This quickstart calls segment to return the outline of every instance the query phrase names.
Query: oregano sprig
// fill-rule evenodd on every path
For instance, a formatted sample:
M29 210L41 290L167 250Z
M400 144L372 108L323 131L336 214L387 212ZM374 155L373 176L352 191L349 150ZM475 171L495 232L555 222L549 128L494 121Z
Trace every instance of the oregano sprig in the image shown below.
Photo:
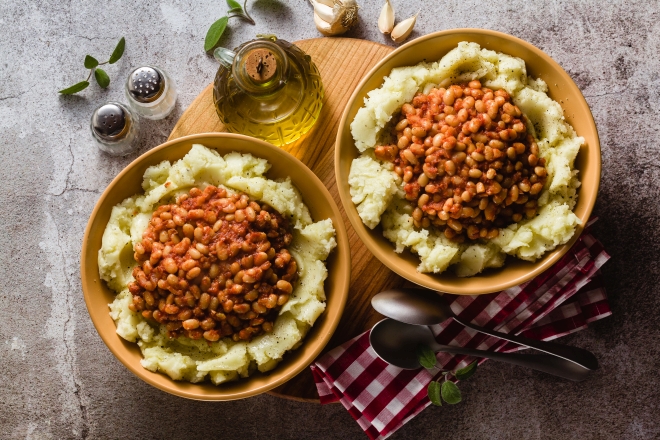
M456 404L462 401L462 396L458 387L451 379L452 375L456 380L464 380L470 377L476 372L477 366L476 360L465 367L452 371L444 371L439 379L431 381L427 388L427 395L432 404L436 406L442 406L442 400L449 404ZM421 345L417 347L417 356L421 366L430 370L436 367L437 361L435 354L431 348L425 345Z
M230 9L227 11L227 15L222 17L214 22L207 31L204 44L204 50L207 52L216 47L227 27L229 18L237 17L249 22L253 25L255 25L255 23L251 16L247 13L247 7L246 9L247 0L245 0L243 7L235 0L225 0Z
M96 82L103 88L107 88L110 83L110 79L107 73L102 69L99 66L107 64L115 64L122 56L125 49L125 39L123 36L116 46L108 60L101 63L95 58L87 54L84 60L84 67L90 70L86 80L80 82L59 91L58 93L66 95L74 94L83 90L89 86L89 81L93 72Z

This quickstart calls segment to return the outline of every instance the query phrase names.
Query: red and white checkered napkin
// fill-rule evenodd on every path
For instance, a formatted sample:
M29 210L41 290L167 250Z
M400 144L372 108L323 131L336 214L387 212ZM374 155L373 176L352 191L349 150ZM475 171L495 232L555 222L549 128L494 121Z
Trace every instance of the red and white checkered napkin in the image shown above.
M599 269L609 258L602 245L591 235L587 229L567 254L552 268L531 281L498 293L476 296L445 296L451 303L452 310L462 318L480 326L506 333L519 334L533 339L551 340L585 328L588 324L611 314ZM371 439L385 439L429 405L426 389L433 376L426 370L402 370L379 359L370 346L369 330L322 356L311 367L322 404L340 401ZM521 347L465 328L453 320L432 327L438 343L499 351L515 351ZM440 353L437 360L444 370L467 365L469 358Z

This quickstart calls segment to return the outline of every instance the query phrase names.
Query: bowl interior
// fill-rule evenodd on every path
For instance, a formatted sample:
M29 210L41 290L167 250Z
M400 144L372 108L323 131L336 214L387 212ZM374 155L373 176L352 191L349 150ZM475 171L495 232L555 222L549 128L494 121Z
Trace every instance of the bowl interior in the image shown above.
M115 178L102 195L90 217L83 242L81 260L81 274L84 297L91 318L100 336L115 356L130 370L143 380L165 391L184 397L202 400L229 400L247 397L265 392L287 381L308 366L327 344L339 321L346 301L350 276L350 255L347 236L339 210L321 181L304 165L294 157L271 144L241 135L221 133L188 136L173 140L151 150L135 160ZM161 373L153 373L140 366L142 356L137 344L128 342L116 334L116 327L109 315L108 304L113 301L115 294L99 277L97 257L101 244L101 240L113 206L131 196L143 192L141 187L142 177L146 169L165 160L175 161L183 157L196 142L215 149L221 154L238 151L267 159L272 166L267 175L271 180L289 177L299 190L315 221L331 218L336 231L337 246L327 260L328 276L325 285L327 300L326 310L318 319L299 348L286 354L283 361L273 370L267 373L255 373L248 378L215 386L209 382L198 384L176 381Z
M599 185L601 162L598 134L590 109L580 91L567 73L545 53L525 41L499 32L475 29L459 29L434 33L415 40L394 51L370 71L353 93L340 122L335 151L335 169L339 194L349 219L359 236L373 254L390 269L412 282L442 292L473 295L495 292L517 285L534 277L549 268L565 254L579 237L583 227L579 227L570 241L550 252L533 264L508 256L504 269L490 270L471 278L458 278L449 271L439 275L416 272L419 261L417 256L407 251L401 254L396 254L392 243L383 237L381 227L371 230L363 224L351 200L348 183L348 177L352 160L359 156L350 131L350 125L368 92L381 86L384 78L394 67L411 66L423 61L437 61L463 41L476 42L484 48L519 57L525 61L528 75L545 80L549 89L548 95L562 106L566 120L586 142L577 157L575 165L582 183L574 212L582 220L582 225L586 224L594 205Z

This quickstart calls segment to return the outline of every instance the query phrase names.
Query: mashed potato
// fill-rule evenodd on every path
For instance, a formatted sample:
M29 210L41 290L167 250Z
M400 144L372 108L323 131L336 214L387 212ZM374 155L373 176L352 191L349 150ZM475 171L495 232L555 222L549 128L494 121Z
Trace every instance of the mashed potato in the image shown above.
M144 368L165 373L175 380L198 382L208 377L216 384L246 376L257 369L264 372L274 368L286 352L298 347L307 332L325 308L324 281L328 274L324 262L336 244L334 228L330 219L314 223L299 193L289 180L275 182L264 177L270 166L267 161L248 154L231 153L222 157L215 151L200 145L195 145L185 157L173 164L165 161L146 170L142 184L145 194L131 197L114 207L103 237L98 259L101 276L118 295L110 305L110 314L117 326L117 333L126 340L138 343L145 358L141 361ZM139 314L128 309L133 297L126 287L132 280L132 270L136 263L133 258L133 244L141 240L153 212L158 206L174 199L194 186L203 188L210 184L246 193L252 198L268 204L289 220L293 227L293 240L289 248L298 265L299 278L290 298L280 311L272 332L255 337L250 342L234 342L228 337L213 343L181 337L171 341L164 326L151 325Z
M481 48L478 44L463 42L437 62L393 69L380 88L371 91L351 124L352 134L361 156L353 161L349 176L351 198L364 224L372 229L381 224L384 236L395 244L396 253L408 248L420 256L419 272L441 273L453 264L458 276L473 276L487 267L502 267L507 253L527 261L534 261L557 246L567 242L572 236L580 220L573 212L579 183L573 163L584 141L564 119L561 106L547 96L547 86L542 80L527 77L524 60ZM513 224L501 230L498 237L487 242L456 244L434 229L415 229L411 217L412 208L405 200L400 177L394 172L392 163L378 161L372 151L383 140L392 117L419 92L427 93L434 87L441 87L479 79L483 85L495 90L504 88L511 96L513 101L528 118L528 131L537 141L542 159L546 158L548 179L538 201L539 211L536 217Z

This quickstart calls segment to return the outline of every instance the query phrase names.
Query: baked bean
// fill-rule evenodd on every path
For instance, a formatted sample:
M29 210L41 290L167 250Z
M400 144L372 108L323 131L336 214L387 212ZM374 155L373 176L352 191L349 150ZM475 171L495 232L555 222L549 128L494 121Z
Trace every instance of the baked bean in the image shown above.
M397 131L401 131L407 127L409 123L410 122L406 119L401 119L403 120L399 121L395 127L396 132Z
M473 80L468 83L468 88L475 89L481 89L481 82L477 80Z
M418 202L418 207L421 208L429 202L430 196L427 194L423 194L419 197Z
M188 271L186 275L186 278L190 280L191 279L195 278L201 274L201 269L198 267L194 267Z
M163 260L162 264L165 270L170 274L175 274L178 270L178 266L174 259L170 258L167 258Z
M393 162L396 174L402 177L406 198L413 205L412 220L416 228L440 227L448 238L457 241L493 238L499 234L499 229L519 220L524 215L529 216L536 207L526 206L527 201L537 199L548 176L544 158L540 158L538 146L526 129L526 118L514 104L506 91L482 88L480 82L476 80L469 83L431 90L428 95L417 94L412 102L404 105L400 117L392 129L397 138L397 145L376 146L376 155L381 160Z
M420 127L414 127L413 129L412 127L412 132L413 136L415 136L419 138L422 138L426 136L426 131L424 128Z
M534 183L536 184L532 185L529 191L530 194L533 195L538 194L543 188L543 184L539 183Z
M202 243L196 243L194 250L204 255L208 255L209 253L209 247Z
M480 169L476 168L471 168L468 173L471 178L478 179L481 177L483 173Z
M418 163L417 157L415 155L410 149L407 149L403 150L403 155L407 161L413 165L417 165Z
M455 100L455 94L454 89L450 88L451 89L446 90L443 96L443 101L445 105L449 106L453 105L453 104Z
M446 160L444 164L444 169L449 176L453 176L455 174L456 170L456 165L453 161L449 160Z
M287 281L283 280L279 280L276 285L277 289L278 289L287 294L291 294L292 290L292 284Z

